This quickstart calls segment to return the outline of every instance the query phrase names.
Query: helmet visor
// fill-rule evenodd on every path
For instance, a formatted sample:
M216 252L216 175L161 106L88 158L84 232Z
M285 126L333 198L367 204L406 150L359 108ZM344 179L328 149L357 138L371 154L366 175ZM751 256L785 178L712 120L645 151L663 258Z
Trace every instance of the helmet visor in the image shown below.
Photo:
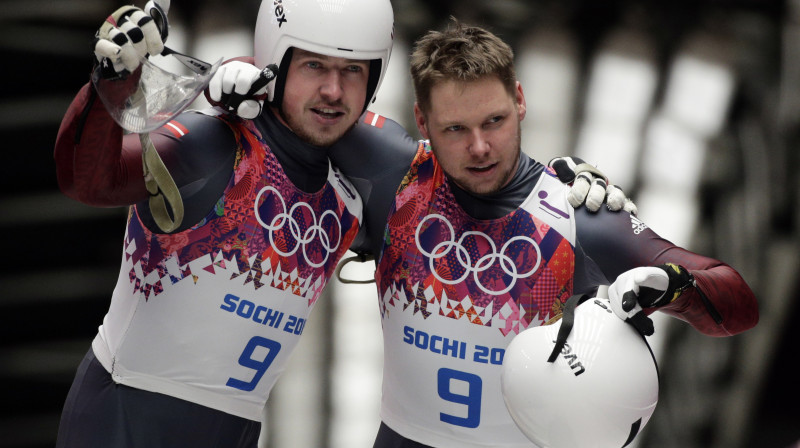
M101 76L99 64L92 73L92 81L105 108L116 122L125 130L135 133L143 133L158 129L176 116L192 103L207 86L221 63L222 58L213 64L206 64L208 68L188 76L172 73L154 64L146 58L141 58L139 85L132 85L119 80L107 80Z

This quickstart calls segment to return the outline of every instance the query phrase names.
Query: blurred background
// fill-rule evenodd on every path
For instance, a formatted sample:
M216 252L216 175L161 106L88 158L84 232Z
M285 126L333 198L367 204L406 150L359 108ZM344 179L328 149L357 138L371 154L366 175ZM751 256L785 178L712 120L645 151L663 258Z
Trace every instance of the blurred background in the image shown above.
M608 0L603 2L575 0L394 0L396 41L388 74L373 109L403 123L416 136L411 113L413 101L406 61L413 41L429 28L442 28L451 14L466 23L485 25L512 45L516 52L518 74L528 100L528 116L523 122L523 150L542 163L558 155L576 155L599 167L638 204L640 218L663 237L693 250L728 262L744 276L760 300L760 325L745 334L724 339L703 337L682 322L661 318L651 341L659 356L662 384L659 404L651 421L636 440L636 447L786 448L800 446L800 390L795 369L800 339L789 327L799 317L800 255L800 179L797 175L800 137L800 0ZM87 80L93 63L92 36L107 15L125 2L105 0L3 0L0 4L0 50L3 56L0 90L0 130L6 162L0 165L0 229L3 249L0 294L0 448L53 447L61 409L75 371L107 309L117 275L126 210L91 208L65 198L57 188L52 152L59 123L72 97ZM374 285L344 285L334 280L312 315L299 348L270 398L263 442L274 448L333 447L371 447L379 422L382 345ZM258 0L172 0L170 47L209 61L250 54ZM348 277L371 278L372 264L348 267Z

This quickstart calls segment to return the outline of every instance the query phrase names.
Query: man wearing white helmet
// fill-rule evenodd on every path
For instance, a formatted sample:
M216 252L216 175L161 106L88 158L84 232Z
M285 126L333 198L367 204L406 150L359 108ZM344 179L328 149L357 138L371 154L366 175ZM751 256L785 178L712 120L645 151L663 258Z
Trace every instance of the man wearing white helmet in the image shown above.
M353 248L377 256L376 279L384 340L382 422L374 448L465 447L534 447L515 424L505 406L500 385L501 366L507 345L519 333L558 316L568 298L578 293L591 294L607 283L612 311L645 334L654 332L648 315L657 309L686 321L702 333L717 336L734 335L755 326L759 316L754 295L738 273L723 262L695 254L662 239L632 214L574 210L564 186L554 172L521 152L520 122L526 115L525 97L514 71L512 49L486 29L456 25L444 32L430 32L418 41L410 61L416 96L415 113L417 127L426 140L419 142L416 154L409 157L403 149L415 143L396 122L370 114L333 146L330 156L359 189L365 204L365 240Z
M180 191L184 211L182 221L174 213L175 227L164 230L147 200L164 192L148 190L142 174L143 142L133 134L126 135L99 100L96 85L88 82L79 92L62 121L54 151L60 188L71 198L96 207L130 206L118 282L108 311L69 391L59 430L57 447L256 447L263 408L273 386L302 333L306 319L337 264L356 235L362 218L361 201L352 186L328 160L328 147L350 129L375 95L388 63L393 39L393 13L389 0L352 0L340 3L300 2L284 7L280 2L264 1L258 15L255 44L256 61L277 71L277 80L268 86L267 107L251 121L211 112L184 112L151 134L151 142ZM128 5L111 14L98 32L95 51L103 88L124 97L138 82L143 58L163 52L167 4L150 2L143 11Z

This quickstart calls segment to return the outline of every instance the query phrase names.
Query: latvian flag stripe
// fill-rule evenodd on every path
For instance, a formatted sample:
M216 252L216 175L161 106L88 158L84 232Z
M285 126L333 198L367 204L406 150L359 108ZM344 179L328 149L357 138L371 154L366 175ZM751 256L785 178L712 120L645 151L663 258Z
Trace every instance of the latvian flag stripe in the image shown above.
M169 122L164 127L169 130L177 139L185 135L189 132L187 128L178 122L174 120Z
M364 122L378 128L382 128L386 120L386 118L378 114L376 114L368 110L365 116Z

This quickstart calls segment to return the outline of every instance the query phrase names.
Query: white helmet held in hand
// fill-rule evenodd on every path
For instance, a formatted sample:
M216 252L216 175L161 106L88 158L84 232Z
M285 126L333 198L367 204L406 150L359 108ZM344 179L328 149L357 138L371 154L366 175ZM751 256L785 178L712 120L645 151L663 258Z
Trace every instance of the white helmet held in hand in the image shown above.
M337 1L323 0L262 0L257 19L254 40L255 64L262 69L270 64L276 64L280 69L275 82L268 85L267 101L280 107L288 64L288 59L284 61L290 48L296 48L328 56L359 60L371 60L365 108L374 100L375 94L385 74L392 48L394 19L390 0L341 0Z
M565 309L564 317L551 325L529 328L515 337L506 349L501 376L502 392L509 412L517 425L530 440L542 448L620 448L628 445L651 418L658 400L659 381L656 361L644 337L613 313L607 299L574 295L565 308L585 300L573 313Z

